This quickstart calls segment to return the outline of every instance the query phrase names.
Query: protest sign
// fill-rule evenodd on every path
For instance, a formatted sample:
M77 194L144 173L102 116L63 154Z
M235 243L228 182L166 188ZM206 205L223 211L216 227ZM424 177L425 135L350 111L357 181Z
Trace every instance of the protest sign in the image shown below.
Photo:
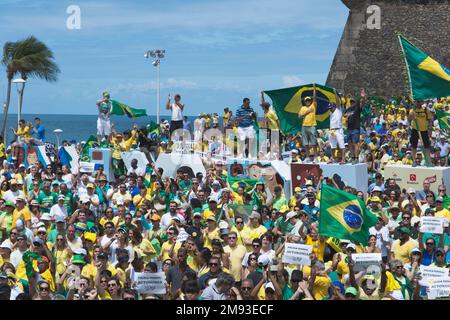
M438 278L444 277L448 277L449 273L449 269L445 268L429 266L425 266L421 265L419 270L422 278L419 282L420 286L429 286Z
M443 233L443 221L442 219L438 217L428 216L422 216L421 219L421 223L420 232L424 233L441 234Z
M182 242L186 241L189 236L189 234L183 229L182 229L177 237L176 242Z
M444 298L448 298L450 295L450 277L446 277L436 278L430 286L430 289L428 293L428 299Z
M381 253L363 253L361 254L352 254L352 258L355 263L354 270L356 272L365 271L369 266L373 266L374 265L379 266L382 260Z
M289 263L303 265L311 265L310 255L312 252L312 245L306 245L291 243L285 243L284 253L282 260L283 263Z
M148 294L166 294L165 279L165 273L163 272L152 273L146 272L136 273L136 288L139 293Z

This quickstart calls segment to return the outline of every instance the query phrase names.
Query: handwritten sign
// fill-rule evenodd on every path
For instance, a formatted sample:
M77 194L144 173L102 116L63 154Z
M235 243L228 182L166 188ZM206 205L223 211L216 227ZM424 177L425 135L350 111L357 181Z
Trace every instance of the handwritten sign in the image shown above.
M419 270L422 277L422 279L418 282L422 286L431 286L431 285L437 278L448 277L449 273L449 269L445 268L429 266L425 266L421 265Z
M146 272L136 273L136 288L139 293L148 294L166 294L165 279L165 273L163 272L152 273Z
M373 266L379 266L382 260L382 258L381 253L364 253L360 254L352 254L352 258L355 263L355 264L354 268L355 272L365 271L368 267Z
M182 229L177 237L176 242L182 242L186 241L189 236L189 235L183 228L183 231Z
M450 277L446 277L436 278L430 286L430 289L428 293L428 299L444 298L448 298L450 295Z
M421 217L421 223L420 232L424 233L441 234L443 233L443 221L441 218L429 216L425 216Z
M301 265L311 265L310 255L312 252L312 245L306 245L291 243L286 243L285 245L284 252L282 260L283 263L289 263Z

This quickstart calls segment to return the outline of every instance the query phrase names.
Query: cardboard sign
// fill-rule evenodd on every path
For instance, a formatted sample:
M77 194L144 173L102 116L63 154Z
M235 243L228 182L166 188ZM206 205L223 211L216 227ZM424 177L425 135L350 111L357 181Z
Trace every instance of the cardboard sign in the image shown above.
M152 273L146 272L136 273L136 288L139 293L148 294L166 294L165 277L165 273L163 272Z
M419 282L420 285L429 287L438 279L436 278L448 277L449 273L449 269L445 268L429 266L425 266L421 265L419 270L421 274L422 278Z
M291 243L285 243L284 253L283 255L282 262L285 263L304 265L311 265L310 255L312 252L312 245L307 245Z
M435 279L431 285L430 284L430 289L428 293L428 299L433 300L431 299L442 298L449 298L450 294L450 277L446 276L448 277L442 277Z
M352 254L352 258L355 263L354 270L356 272L365 271L369 267L374 265L379 266L382 260L382 258L381 253L363 253L361 254Z
M441 234L443 233L443 222L442 218L429 216L422 216L421 219L421 223L420 232L424 233Z
M186 241L186 240L189 236L189 234L183 229L182 229L177 237L176 242L182 242Z

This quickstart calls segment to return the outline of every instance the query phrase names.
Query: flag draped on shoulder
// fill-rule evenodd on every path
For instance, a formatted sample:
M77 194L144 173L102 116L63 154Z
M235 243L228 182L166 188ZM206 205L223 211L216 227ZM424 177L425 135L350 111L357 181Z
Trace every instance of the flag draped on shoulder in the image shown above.
M450 71L424 52L420 50L407 40L403 36L399 35L400 44L404 55L409 78L412 96L417 100L424 100L450 96Z
M352 241L367 245L369 236L369 228L375 225L377 221L377 217L367 209L361 199L354 195L337 189L324 184L322 184L320 205L319 226L319 235L343 239L348 239Z
M303 99L308 96L312 97L314 90L314 84L309 84L300 86L275 90L263 91L272 99L272 105L280 121L281 129L282 133L295 133L301 130L301 119L299 119L298 114L303 102ZM330 116L330 112L327 106L331 103L340 104L340 99L337 100L336 95L333 88L321 85L315 84L317 103L316 115L317 127L319 129L324 129L329 128Z
M148 115L147 114L145 109L139 109L133 108L127 105L122 103L115 100L111 100L112 104L112 108L111 113L113 115L117 115L121 116L122 115L126 115L130 118L134 118L144 116Z
M438 120L439 125L441 129L450 131L450 112L440 109L436 109L436 116Z

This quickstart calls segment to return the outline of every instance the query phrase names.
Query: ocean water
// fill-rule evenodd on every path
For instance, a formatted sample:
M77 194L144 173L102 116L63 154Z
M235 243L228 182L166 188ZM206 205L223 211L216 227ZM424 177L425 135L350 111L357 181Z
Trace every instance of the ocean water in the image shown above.
M56 144L56 135L52 132L56 129L60 129L63 130L61 141L66 140L75 140L78 142L85 140L87 140L90 135L96 135L97 115L66 115L44 114L23 114L21 118L28 122L32 122L34 126L34 118L39 117L46 130L46 140ZM131 119L124 116L112 116L111 121L114 125L117 131L122 132L128 129L132 129L134 124L138 124L140 127L146 125L152 121L156 121L156 116L147 116ZM17 114L8 114L7 123L7 137L9 142L13 139L13 134L10 128L14 126L17 130ZM196 117L193 116L188 118L192 126ZM164 116L160 120L170 120L170 117Z

